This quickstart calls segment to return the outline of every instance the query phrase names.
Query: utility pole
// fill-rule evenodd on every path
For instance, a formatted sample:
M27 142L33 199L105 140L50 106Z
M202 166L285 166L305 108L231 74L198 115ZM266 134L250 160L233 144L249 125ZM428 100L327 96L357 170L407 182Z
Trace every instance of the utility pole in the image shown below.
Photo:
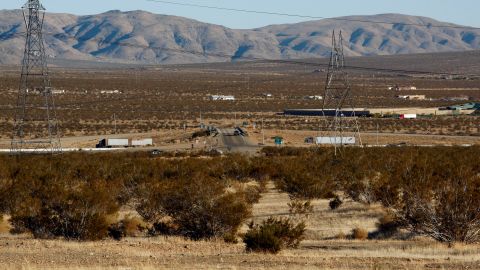
M116 115L114 112L113 116L114 122L114 133L116 136L117 132L117 124L116 119Z
M24 53L22 64L20 86L18 92L13 132L11 144L11 153L18 153L38 150L51 152L52 154L62 152L61 147L55 108L51 85L48 72L43 36L43 25L45 13L45 9L42 5L39 0L30 0L22 7L24 20L26 24L26 35Z
M265 145L265 140L264 125L264 120L262 117L262 145Z
M322 110L323 116L325 123L323 130L324 135L322 136L323 142L335 146L335 157L343 149L344 145L349 144L362 145L358 122L355 113L355 109L351 95L351 87L345 67L345 60L343 46L343 37L341 31L337 37L333 30L332 39L332 48L325 87ZM346 105L350 106L347 111L343 111Z

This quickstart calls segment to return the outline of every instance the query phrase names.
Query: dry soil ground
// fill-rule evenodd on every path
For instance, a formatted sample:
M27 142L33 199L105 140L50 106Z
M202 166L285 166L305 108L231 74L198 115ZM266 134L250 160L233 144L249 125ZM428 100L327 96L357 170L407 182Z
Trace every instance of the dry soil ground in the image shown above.
M374 269L480 269L480 245L457 245L450 248L427 239L417 237L406 240L344 240L334 238L340 233L348 234L354 227L362 227L371 231L375 230L375 223L383 210L377 206L366 206L347 201L339 210L330 211L326 200L314 201L314 214L310 216L307 222L308 226L307 237L298 249L281 251L278 255L254 254L245 253L243 244L227 244L220 240L195 242L175 237L137 238L129 238L119 241L109 240L83 243L58 240L35 240L27 235L14 236L4 233L0 235L0 264L2 269L153 269ZM279 192L269 183L268 190L254 207L254 220L258 221L270 216L289 216L287 204L289 200L288 196Z

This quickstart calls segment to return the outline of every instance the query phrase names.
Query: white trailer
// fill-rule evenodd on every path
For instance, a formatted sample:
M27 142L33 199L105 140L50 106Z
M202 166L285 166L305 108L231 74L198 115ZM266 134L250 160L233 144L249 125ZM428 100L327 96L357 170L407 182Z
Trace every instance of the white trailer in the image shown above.
M135 147L138 146L152 146L153 144L153 139L149 138L145 139L143 139L133 140L131 142L131 146Z
M96 146L96 148L113 148L128 147L129 145L129 139L102 139Z
M415 119L417 118L417 114L402 114L401 116L400 114L400 119Z
M333 145L341 145L339 144L346 145L352 145L356 143L356 141L355 137L316 137L315 140L316 144Z

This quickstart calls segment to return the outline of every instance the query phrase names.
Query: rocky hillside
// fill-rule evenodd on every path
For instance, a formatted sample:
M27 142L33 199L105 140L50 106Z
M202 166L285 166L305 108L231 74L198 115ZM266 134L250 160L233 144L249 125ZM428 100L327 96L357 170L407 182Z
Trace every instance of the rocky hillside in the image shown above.
M323 57L329 54L332 29L342 30L345 41L345 51L348 56L377 55L386 55L476 50L480 48L480 31L464 28L434 27L434 25L454 25L427 18L393 14L387 14L372 16L357 16L284 25L276 25L250 30L236 30L217 25L208 24L185 18L153 14L143 11L122 12L118 11L111 11L99 15L81 16L66 14L47 14L45 24L45 37L48 56L53 58L133 63L162 63L169 64L231 61L249 57L281 59ZM23 52L23 38L20 34L25 31L20 10L2 10L0 14L0 64L19 64ZM363 21L387 21L395 24L381 24L362 22ZM411 24L421 24L427 27L415 26ZM127 46L118 44L132 44Z

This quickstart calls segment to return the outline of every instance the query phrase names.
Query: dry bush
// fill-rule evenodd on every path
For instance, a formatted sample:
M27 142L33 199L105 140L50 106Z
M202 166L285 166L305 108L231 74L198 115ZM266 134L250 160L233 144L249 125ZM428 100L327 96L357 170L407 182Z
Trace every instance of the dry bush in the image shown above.
M8 220L4 218L4 216L0 214L0 233L6 233L10 231L11 227L10 228Z
M401 226L401 223L393 213L389 212L388 212L381 217L376 224L377 230L377 231L372 234L374 238L389 238L396 234L399 230Z
M69 239L96 239L104 237L109 224L106 220L108 215L115 213L120 206L133 202L138 203L138 211L144 219L154 225L152 230L184 235L195 239L217 237L222 237L229 233L233 234L250 211L251 204L257 201L266 181L273 180L278 188L286 192L294 199L334 198L335 193L341 192L358 201L369 203L379 202L392 211L400 224L412 232L427 235L439 241L473 243L479 241L480 223L480 168L478 164L479 147L437 147L427 148L404 147L400 148L346 148L339 157L334 159L330 149L266 149L263 156L251 157L239 155L228 155L223 157L193 158L184 155L183 158L151 158L148 153L137 153L65 154L60 157L31 156L13 157L0 154L0 214L11 215L14 228L18 231L32 231L36 237L50 237L63 236ZM256 179L261 185L230 191L227 186L243 185ZM379 221L379 231L388 230L389 221ZM161 225L165 217L171 217L171 223Z
M194 139L202 137L206 137L210 136L210 131L206 130L200 130L202 131L197 131L193 133L191 138Z
M126 215L120 222L109 225L108 232L109 236L115 239L115 240L119 240L124 237L134 237L138 236L146 230L147 226L139 217L133 217Z
M343 232L339 232L341 233L336 234L334 238L339 240L343 240L347 239L347 235Z
M289 213L293 215L304 216L308 217L309 215L313 213L314 209L312 204L310 200L305 201L303 200L297 199L293 199L287 204L289 208Z
M335 198L329 201L329 206L331 210L334 210L339 208L343 203L343 202L339 196L335 196Z
M325 167L328 162L328 155L309 154L304 156L296 157L278 158L277 173L272 177L276 182L277 187L281 190L288 193L292 198L307 199L317 199L330 198L334 196L334 192L336 188L336 184L332 175Z
M178 226L177 233L195 240L222 237L227 234L235 234L239 227L250 215L251 211L250 206L245 200L243 194L238 193L225 192L225 186L217 180L209 178L205 176L197 176L192 179L184 180L166 181L153 188L149 186L148 197L138 206L138 211L143 217L151 222L156 223L167 216L171 218L172 222Z
M368 239L369 234L367 230L366 229L358 227L353 229L351 234L351 238L355 240L364 240Z
M270 217L269 219L265 220L259 225L250 224L250 229L244 236L243 240L246 245L246 250L249 252L277 253L284 248L297 248L302 240L303 240L305 231L305 222L296 223L290 219L282 218L276 218Z
M384 185L384 189L390 196L390 200L382 199L383 204L393 209L400 222L413 232L429 236L441 242L459 242L472 243L480 241L480 191L480 168L475 158L478 152L478 147L470 148L438 148L415 150L405 157L401 157L400 164L383 172L390 181L388 185Z
M131 216L127 216L121 221L125 229L125 235L129 237L135 237L140 235L146 230L147 226L143 220L139 217Z
M223 236L223 240L227 243L236 244L238 243L238 240L236 235L231 233L228 233Z
M179 226L176 224L170 219L164 219L154 223L152 227L148 230L149 235L154 236L160 235L167 236L178 235L179 233Z
M262 187L255 185L250 185L246 187L243 192L245 197L246 202L249 204L253 204L258 203L261 197Z
M108 223L107 216L118 211L118 206L109 187L102 181L86 183L78 183L72 186L52 181L47 181L54 179L49 179L40 183L36 183L30 188L24 186L14 191L18 199L22 201L10 209L11 221L14 228L18 231L29 231L37 238L44 238L63 237L70 240L94 240L101 239L107 236Z

